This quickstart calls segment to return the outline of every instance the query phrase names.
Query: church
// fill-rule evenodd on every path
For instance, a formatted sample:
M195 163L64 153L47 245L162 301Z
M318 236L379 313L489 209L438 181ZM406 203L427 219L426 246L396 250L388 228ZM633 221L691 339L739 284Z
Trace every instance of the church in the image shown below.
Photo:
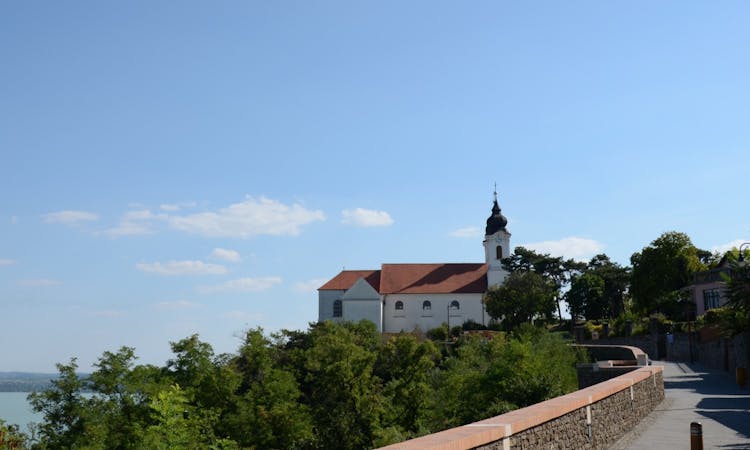
M510 255L510 232L506 229L507 219L503 216L495 194L490 217L486 221L484 243L485 260L480 263L382 264L380 269L366 270L343 270L318 289L319 321L346 321L355 322L365 319L374 322L380 332L394 333L416 329L427 330L438 327L443 323L455 326L471 321L486 325L490 319L481 300L488 287L501 285L508 274L501 265L501 259Z

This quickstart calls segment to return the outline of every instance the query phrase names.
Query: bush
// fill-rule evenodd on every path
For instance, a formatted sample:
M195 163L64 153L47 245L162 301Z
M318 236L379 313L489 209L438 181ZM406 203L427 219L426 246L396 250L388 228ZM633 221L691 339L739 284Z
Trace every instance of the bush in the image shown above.
M465 331L482 330L487 329L487 327L479 323L472 320L467 320L469 321L464 322L461 328Z

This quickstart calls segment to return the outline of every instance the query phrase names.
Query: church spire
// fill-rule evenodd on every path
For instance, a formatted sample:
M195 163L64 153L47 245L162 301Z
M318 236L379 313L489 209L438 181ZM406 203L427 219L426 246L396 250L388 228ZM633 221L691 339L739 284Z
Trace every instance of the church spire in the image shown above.
M497 196L496 186L495 184L494 198L491 216L487 219L486 224L486 236L492 235L501 230L503 231L507 231L505 228L507 224L507 218L502 215L500 207L498 203Z
M483 243L485 251L485 261L488 267L487 276L488 287L497 286L502 284L508 275L502 264L502 259L508 257L510 253L510 232L506 229L507 219L501 212L497 197L497 189L495 184L495 189L493 193L493 201L492 212L486 223L486 229L485 238Z

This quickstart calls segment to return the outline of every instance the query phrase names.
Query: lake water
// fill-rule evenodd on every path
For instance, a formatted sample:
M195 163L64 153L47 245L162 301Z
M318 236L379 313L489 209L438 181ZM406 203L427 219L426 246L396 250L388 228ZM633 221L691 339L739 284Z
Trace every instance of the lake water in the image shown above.
M30 405L27 400L28 393L24 392L0 392L0 418L9 424L15 424L19 425L22 431L26 431L26 424L33 422L40 422L42 418L41 415L33 412Z

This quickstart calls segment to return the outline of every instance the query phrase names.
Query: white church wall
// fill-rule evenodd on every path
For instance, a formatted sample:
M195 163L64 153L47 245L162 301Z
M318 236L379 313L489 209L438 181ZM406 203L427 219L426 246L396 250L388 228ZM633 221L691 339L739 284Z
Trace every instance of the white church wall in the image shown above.
M417 327L423 331L438 327L443 323L448 322L448 315L450 314L450 327L460 325L469 320L473 320L478 323L488 323L489 317L485 312L483 315L482 294L390 294L385 297L383 331L391 333L397 333L401 331L411 331ZM447 308L454 300L459 302L460 308L456 310ZM397 301L403 302L404 310L395 309ZM431 305L429 310L423 309L423 301L429 301Z
M319 312L318 321L333 320L344 320L341 318L334 318L333 313L333 307L334 301L341 298L345 291L343 290L322 290L318 291L319 297Z
M343 307L343 321L358 322L361 320L369 320L376 324L377 330L382 332L382 303L379 298L363 300L362 299L354 300L344 300Z

